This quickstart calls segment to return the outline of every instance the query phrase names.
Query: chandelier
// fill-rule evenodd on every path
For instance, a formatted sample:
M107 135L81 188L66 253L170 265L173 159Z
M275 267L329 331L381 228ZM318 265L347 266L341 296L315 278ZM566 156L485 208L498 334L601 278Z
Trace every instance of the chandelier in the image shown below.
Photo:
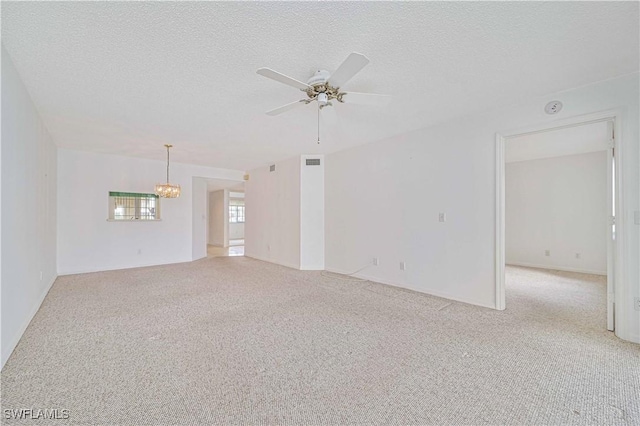
M155 187L155 194L163 198L176 198L180 196L181 189L179 185L174 185L169 183L169 149L173 146L169 144L164 145L167 149L167 179L165 184L157 184Z

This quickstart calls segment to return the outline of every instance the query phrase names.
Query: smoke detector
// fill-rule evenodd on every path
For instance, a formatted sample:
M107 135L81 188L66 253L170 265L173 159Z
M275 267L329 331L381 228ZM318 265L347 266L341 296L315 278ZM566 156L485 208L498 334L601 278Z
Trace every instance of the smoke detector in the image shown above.
M545 107L545 111L546 113L551 115L559 113L562 109L563 105L562 102L558 101L550 101Z

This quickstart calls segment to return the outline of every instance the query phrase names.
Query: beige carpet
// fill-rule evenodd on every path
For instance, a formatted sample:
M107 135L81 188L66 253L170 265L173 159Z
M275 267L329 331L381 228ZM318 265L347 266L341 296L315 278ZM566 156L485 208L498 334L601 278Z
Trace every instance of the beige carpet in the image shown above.
M624 342L605 330L605 286L602 277L520 268L508 268L508 310L503 312L457 303L369 282L352 282L326 278L317 272L301 272L242 257L221 257L185 264L59 277L2 373L2 422L9 425L4 409L69 409L69 420L27 422L31 424L135 425L264 424L310 425L343 424L640 424L640 346Z

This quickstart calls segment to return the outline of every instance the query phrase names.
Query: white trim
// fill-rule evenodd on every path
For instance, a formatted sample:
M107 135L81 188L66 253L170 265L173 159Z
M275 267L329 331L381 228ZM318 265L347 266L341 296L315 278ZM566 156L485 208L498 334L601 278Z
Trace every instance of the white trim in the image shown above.
M495 229L496 233L495 248L495 269L496 277L495 300L495 309L500 310L504 310L506 306L505 273L505 261L506 257L504 248L505 244L505 153L505 139L501 134L496 134L496 220Z
M615 196L616 206L616 240L614 246L614 275L615 301L616 305L615 314L616 336L626 340L633 340L634 336L627 336L626 308L623 303L626 283L624 273L623 262L625 258L624 239L626 229L624 222L624 184L622 174L623 164L622 139L623 141L622 124L625 113L625 109L615 109L572 117L505 131L496 132L496 230L495 240L496 252L496 282L495 287L496 309L499 309L505 298L504 278L505 270L505 242L504 237L505 171L504 152L506 139L527 134L537 133L582 125L597 122L613 120L615 128L615 136L614 144L616 160L616 192Z
M571 117L565 119L542 123L537 125L531 125L515 129L506 130L498 133L505 138L510 138L541 133L581 126L583 125L614 120L622 115L622 109L618 109L616 110L610 110L589 114L579 116ZM616 127L616 135L618 131Z
M613 188L615 185L615 179L613 179L613 167L615 162L614 153L614 142L615 122L608 122L609 146L606 151L607 155L607 183L606 194L607 222L605 226L607 227L606 237L607 241L607 265L606 269L607 275L607 328L610 332L615 330L615 270L614 256L615 248L613 237L611 217L612 219L614 211L613 201L614 197Z
M495 309L493 305L485 305L472 300L458 297L445 292L437 292L431 291L427 292L421 289L406 285L402 285L397 283L360 273L355 274L350 274L349 276L366 280L387 285L398 288L408 289L416 292L428 295L450 300L457 302L478 306L491 309ZM345 275L345 272L332 268L327 268L326 271L333 273L341 274Z
M279 262L272 259L269 259L245 253L244 256L247 257L257 260L269 263L275 264L286 267L298 270L300 270L300 269L299 265L296 265L284 262Z
M518 266L531 268L560 271L573 272L588 274L592 275L607 276L607 271L600 271L569 267L549 265L545 265L535 264L524 262L509 262L505 265L510 266Z
M24 333L40 308L46 297L52 287L58 276L56 274L41 294L27 318L27 319L23 324L7 346L3 346L2 351L3 349L2 357L3 363L0 369L4 368L5 365L8 360L17 346Z
M626 212L624 202L624 192L622 189L624 186L623 171L625 167L623 164L623 146L622 142L623 138L622 123L625 117L625 110L616 110L614 117L615 121L614 127L615 131L614 146L616 162L615 175L615 192L616 232L616 239L613 245L614 253L614 281L615 303L614 313L615 333L618 337L628 340L639 342L638 338L627 334L628 325L626 315L627 310L624 304L627 283L624 267L624 261L626 258L625 242L626 234L626 226L624 218Z
M177 264L182 263L189 263L193 261L192 259L186 259L173 262L155 263L149 263L131 266L120 266L97 269L98 268L89 268L75 269L64 271L59 271L58 276L74 275L79 274L91 273L131 269L152 267L155 266L160 266Z
M325 270L324 266L322 265L301 265L298 269L302 271L321 271Z
M627 336L623 338L631 342L639 343L640 341L640 334L632 334L630 333L625 335Z
M142 222L159 222L163 220L161 219L106 219L107 222L117 222L130 223L137 222L135 223Z

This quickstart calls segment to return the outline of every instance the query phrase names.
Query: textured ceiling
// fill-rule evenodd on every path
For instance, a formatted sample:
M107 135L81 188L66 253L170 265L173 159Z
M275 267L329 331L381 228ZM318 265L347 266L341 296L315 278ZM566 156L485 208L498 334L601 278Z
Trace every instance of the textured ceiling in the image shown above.
M2 39L58 146L164 160L164 143L173 142L172 161L238 169L247 169L302 153L328 153L420 128L452 117L625 74L638 71L638 2L498 2L488 3L466 2L391 3L383 2L303 2L299 3L241 2L2 2ZM372 62L344 86L345 90L393 94L393 101L385 108L340 104L335 107L337 122L323 126L321 145L316 144L317 116L312 104L273 118L263 112L300 98L301 92L257 75L255 70L265 66L304 81L319 67L332 71L353 51L365 54Z

